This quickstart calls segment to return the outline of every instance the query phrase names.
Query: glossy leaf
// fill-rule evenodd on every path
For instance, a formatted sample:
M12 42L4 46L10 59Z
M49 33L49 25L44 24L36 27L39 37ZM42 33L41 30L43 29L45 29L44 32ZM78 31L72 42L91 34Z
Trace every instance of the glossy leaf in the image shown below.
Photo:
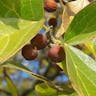
M38 21L42 18L44 14L43 13L43 0L38 0L40 1L36 0L0 0L0 18L6 18L4 19L11 18L18 18L19 19L20 18L25 20ZM4 22L7 23L9 22ZM39 8L39 12L38 10ZM2 21L1 19L0 21Z
M96 35L96 14L95 16L96 8L96 2L95 2L91 4L86 7L77 14L70 25L65 35L65 42L69 44L73 45L77 44L82 43L88 40L93 36Z
M57 90L50 87L44 83L36 85L35 89L37 93L38 96L59 96L57 94Z
M79 50L71 46L67 45L65 45L66 55L67 70L68 72L69 77L72 83L72 85L78 94L80 96L95 96L96 94L96 61L95 61L90 57Z
M23 46L27 43L29 42L29 40L33 38L41 28L42 27L44 22L43 17L44 13L43 15L43 0L39 0L40 1L38 2L37 2L38 0L2 0L0 2L0 63L2 63L8 59L8 58L12 56ZM39 8L39 12L38 10Z

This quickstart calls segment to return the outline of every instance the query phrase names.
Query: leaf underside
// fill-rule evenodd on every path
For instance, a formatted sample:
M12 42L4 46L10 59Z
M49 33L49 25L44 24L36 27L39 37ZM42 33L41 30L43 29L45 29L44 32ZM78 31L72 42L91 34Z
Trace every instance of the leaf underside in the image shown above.
M39 0L40 1L38 2L37 2L38 0L2 0L0 2L0 64L2 63L11 57L18 51L27 43L35 36L42 27L44 22L43 17L44 14L43 9L43 0ZM39 12L38 10L39 8Z
M67 45L65 47L66 52L66 56L67 68L68 74L74 88L78 94L78 95L83 96L96 96L96 62L90 57L85 54L79 50L71 46Z

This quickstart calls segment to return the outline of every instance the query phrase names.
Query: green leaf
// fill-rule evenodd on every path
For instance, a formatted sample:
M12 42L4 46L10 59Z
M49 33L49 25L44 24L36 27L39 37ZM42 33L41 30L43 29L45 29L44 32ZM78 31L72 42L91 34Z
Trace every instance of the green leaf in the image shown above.
M66 75L67 75L66 62L65 60L56 64L63 70Z
M17 23L21 26L17 27L20 29L15 29L11 26L6 26L6 24L1 24L0 22L0 31L1 29L0 34L1 32L0 37L1 37L0 40L0 63L4 62L6 60L10 57L12 56L24 46L24 44L28 43L29 40L34 36L35 36L40 29L43 23L43 20L37 22L33 22L27 21L19 20L19 23ZM9 22L13 24L16 24L14 23L18 21L13 19L11 19L12 21L13 22L9 21Z
M63 89L64 91L63 92L59 92L59 94L69 94L67 95L74 93L75 92L72 86L69 85L71 84L64 84L66 83L62 84L64 83L60 84L60 85Z
M6 18L4 19L11 18L18 18L19 19L20 18L25 20L38 21L43 18L44 14L43 5L44 0L38 0L40 1L36 0L0 0L0 18ZM6 21L5 23L7 23Z
M33 91L31 92L26 96L36 96L34 94L36 93Z
M28 68L21 64L16 62L11 61L9 62L8 62L4 64L2 64L0 65L1 67L12 68L22 71L26 72L27 73L31 76L35 77L35 78L45 82L49 81L44 77L40 75L34 73L28 69Z
M44 14L43 9L43 0L38 0L40 1L36 0L1 0L0 3L0 63L2 63L8 59L10 57L11 57L18 51L27 43L34 37L41 28L42 27L44 22L43 17ZM39 12L38 10L39 8Z
M65 95L63 94L57 96L79 96L75 93L69 95Z
M18 96L18 93L15 85L12 80L11 80L9 76L5 76L5 79L7 83L7 86L10 93L11 91L12 96Z
M59 96L57 94L57 90L50 87L44 83L43 83L36 85L35 88L36 91L38 96Z
M78 94L80 96L96 96L96 60L95 62L92 58L85 54L81 51L73 47L66 44L65 43L66 57L67 69L69 77L70 81L71 79L72 85L73 87Z
M92 40L85 42L84 44L87 48L90 53L92 54L91 57L96 58L96 53L94 48L94 44ZM85 50L86 50L86 49L85 48Z
M96 2L95 2L91 4L86 7L77 14L74 18L67 31L65 35L65 42L71 45L73 45L77 44L82 43L88 40L93 36L96 35L96 14L95 16L96 8Z

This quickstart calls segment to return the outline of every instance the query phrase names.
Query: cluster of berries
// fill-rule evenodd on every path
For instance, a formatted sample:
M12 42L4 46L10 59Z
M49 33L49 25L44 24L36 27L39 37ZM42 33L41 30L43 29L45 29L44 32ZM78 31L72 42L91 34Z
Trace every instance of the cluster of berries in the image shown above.
M38 34L31 40L31 44L29 44L25 45L22 49L22 56L27 60L35 60L33 59L37 58L38 54L38 50L44 49L48 44L48 41L46 36L42 34ZM63 47L62 47L59 45L55 45L53 46L50 48L49 48L48 52L48 56L51 60L55 62L59 62L63 61L65 57L65 53Z
M46 11L50 13L55 12L57 8L57 3L55 3L60 1L58 0L45 0L44 7L45 11ZM57 19L54 17L52 18L50 18L48 22L49 26L53 26L53 28L56 27L57 23Z
M26 45L22 48L22 56L27 60L33 60L37 58L38 54L38 50L44 49L48 44L49 44L46 36L42 34L37 34L31 41L31 43ZM59 62L63 61L65 57L65 53L63 47L59 45L56 45L52 46L50 49L49 47L48 53L48 57L54 62ZM44 9L48 12L52 12L56 11L57 7L57 3L59 3L59 0L45 0L44 5ZM57 19L55 18L50 18L48 22L49 26L53 26L53 28L56 27L57 23Z

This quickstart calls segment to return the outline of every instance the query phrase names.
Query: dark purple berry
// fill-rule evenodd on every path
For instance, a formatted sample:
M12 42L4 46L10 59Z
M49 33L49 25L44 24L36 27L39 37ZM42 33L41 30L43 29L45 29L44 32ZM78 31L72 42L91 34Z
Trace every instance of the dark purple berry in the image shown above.
M65 53L63 47L62 47L59 45L55 46L53 46L53 47L49 49L48 54L49 57L52 61L57 62L62 62L63 61L65 57Z
M59 0L54 0L58 3L59 3Z
M56 27L57 23L57 19L55 18L50 18L48 22L49 26L51 26Z
M52 12L56 11L57 7L57 3L53 0L45 0L44 7L44 9L48 12Z
M45 36L42 34L37 34L31 41L32 46L37 48L38 50L42 49L46 47L48 43L46 36Z
M22 49L22 56L27 60L34 60L38 55L38 51L33 48L31 44L29 44L25 45Z

